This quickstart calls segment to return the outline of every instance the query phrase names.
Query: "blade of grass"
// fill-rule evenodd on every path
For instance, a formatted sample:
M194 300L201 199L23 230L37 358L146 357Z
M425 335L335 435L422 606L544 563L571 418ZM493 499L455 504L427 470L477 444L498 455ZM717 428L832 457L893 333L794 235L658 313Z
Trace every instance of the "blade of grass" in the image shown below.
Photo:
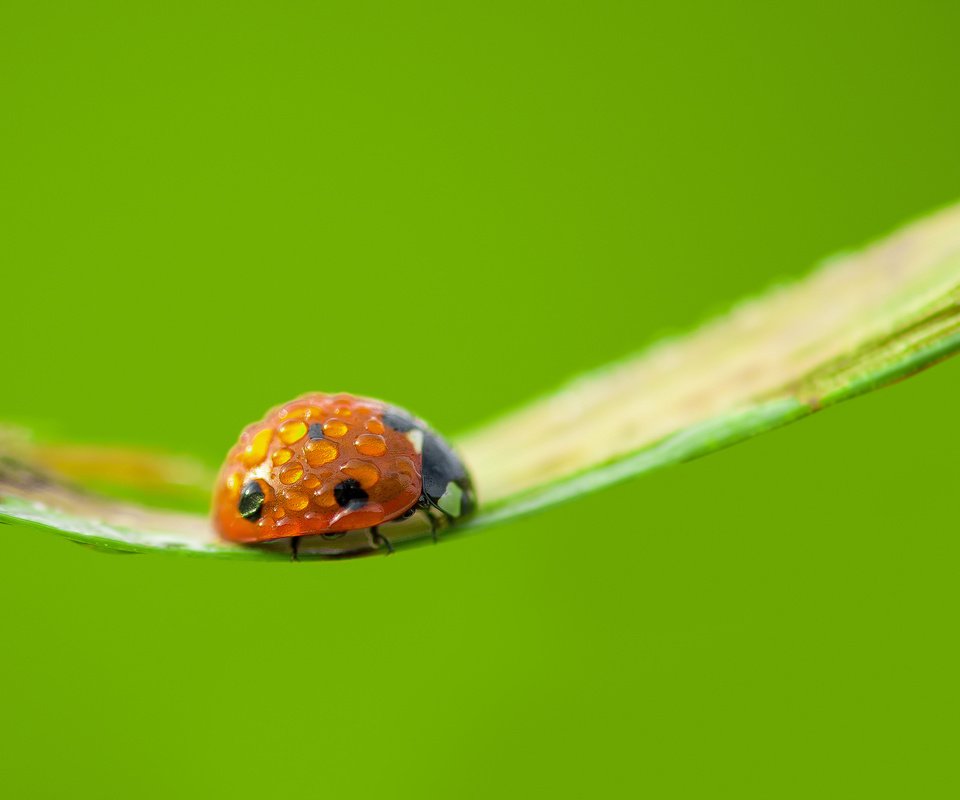
M99 490L106 494L164 507L202 508L208 501L216 472L192 457L181 455L172 455L120 446L58 443L54 444L39 441L26 429L0 424L0 453L8 458L69 480L81 482L84 487Z
M475 477L481 501L480 514L461 530L475 529L558 503L653 469L695 458L915 373L953 354L960 346L960 208L953 206L912 224L861 251L833 259L805 279L739 305L728 314L683 337L658 344L638 356L573 381L569 385L459 439L458 444ZM153 510L92 495L8 456L0 465L0 515L50 527L78 540L122 550L182 552L249 558L278 558L278 552L235 548L218 543L207 522L199 516ZM399 546L423 540L426 530L411 524L392 537Z

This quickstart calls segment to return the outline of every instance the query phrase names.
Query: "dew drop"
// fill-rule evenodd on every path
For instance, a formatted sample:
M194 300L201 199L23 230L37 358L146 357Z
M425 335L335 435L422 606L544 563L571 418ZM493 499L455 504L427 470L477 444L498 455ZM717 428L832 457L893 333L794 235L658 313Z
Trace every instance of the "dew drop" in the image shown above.
M386 452L387 448L385 440L382 436L373 434L361 434L354 442L358 452L364 455L376 457L381 456Z
M323 427L324 434L333 438L339 438L345 435L348 431L348 426L343 421L336 419L331 419L326 422Z
M309 465L313 467L317 467L330 462L337 458L338 454L338 448L334 443L324 439L308 441L304 448L304 453Z
M269 445L273 435L273 429L267 428L258 432L252 439L241 455L241 460L247 468L256 466L263 462L266 456Z
M380 472L376 465L372 463L358 459L352 459L341 467L341 471L345 474L357 480L364 489L368 489L376 484L380 478Z
M307 496L299 492L293 491L289 491L284 493L282 497L284 506L291 511L301 511L307 507L309 500Z
M327 489L316 492L313 496L313 502L319 507L327 509L335 507L337 504L332 489Z
M239 472L235 472L230 474L226 481L226 485L228 492L232 495L237 495L239 492L242 485L242 474Z
M306 436L307 432L307 426L303 421L297 420L292 420L281 425L278 431L278 435L282 442L288 445L296 443Z
M303 467L298 463L292 463L283 470L280 474L280 482L286 485L291 485L299 481L303 474Z

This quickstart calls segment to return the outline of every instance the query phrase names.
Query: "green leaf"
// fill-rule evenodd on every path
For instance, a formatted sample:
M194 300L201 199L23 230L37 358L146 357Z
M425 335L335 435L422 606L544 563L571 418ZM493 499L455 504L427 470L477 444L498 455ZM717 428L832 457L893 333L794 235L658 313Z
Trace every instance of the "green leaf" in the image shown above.
M802 281L770 291L685 336L657 344L636 357L579 378L555 392L456 440L476 480L482 507L474 519L444 536L478 529L564 501L654 469L698 457L911 375L949 356L960 347L960 207L949 207L858 252L831 259ZM0 516L55 530L74 540L118 552L160 552L251 559L289 558L282 546L252 549L221 544L204 516L155 508L98 494L72 485L58 473L94 474L93 461L114 478L138 474L140 488L168 487L170 475L185 475L182 460L172 469L166 457L114 452L107 457L88 452L85 459L63 457L71 450L13 445L8 438L0 463ZM374 551L359 531L337 540L305 539L301 556L323 558ZM390 539L398 547L430 540L423 525L414 521L390 526ZM210 474L197 467L187 488L207 492Z

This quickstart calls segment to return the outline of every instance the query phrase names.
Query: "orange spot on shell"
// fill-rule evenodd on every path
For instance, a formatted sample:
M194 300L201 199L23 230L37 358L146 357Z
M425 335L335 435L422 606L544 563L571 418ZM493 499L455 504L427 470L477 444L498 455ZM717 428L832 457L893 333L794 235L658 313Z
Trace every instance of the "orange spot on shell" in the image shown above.
M354 443L359 453L369 456L381 456L386 453L387 448L385 440L381 435L369 434L362 434L356 439Z
M380 479L380 471L373 463L357 459L352 459L341 467L341 471L348 476L357 480L364 489L368 489L375 485Z
M290 485L295 483L300 480L303 475L303 469L300 463L293 463L280 472L280 482L286 485Z
M299 441L305 437L307 433L307 426L302 420L294 420L283 423L278 430L279 437L284 444L290 445Z
M343 421L336 419L331 419L324 424L323 429L325 435L335 438L339 438L345 435L348 431L348 426Z
M243 464L249 468L259 465L266 457L268 448L273 436L273 429L268 428L260 431L254 436L241 455L241 460Z
M338 449L335 443L322 439L320 440L310 440L304 447L304 453L309 465L313 467L317 467L330 462L337 458L338 454Z

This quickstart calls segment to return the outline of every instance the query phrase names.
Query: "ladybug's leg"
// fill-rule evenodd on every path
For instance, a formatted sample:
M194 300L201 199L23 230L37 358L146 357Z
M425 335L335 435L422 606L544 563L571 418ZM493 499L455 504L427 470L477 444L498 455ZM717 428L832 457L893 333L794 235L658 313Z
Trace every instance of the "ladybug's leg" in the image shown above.
M435 544L438 542L438 522L436 518L430 510L433 505L426 495L421 495L416 507L424 513L428 520L430 525L430 530L432 539Z
M299 537L295 536L290 538L291 560L294 561L299 561Z
M388 550L388 555L394 553L394 549L390 541L380 533L377 526L372 526L370 529L371 536L375 544L379 547L380 543L385 544Z
M431 530L431 536L434 544L438 543L438 533L437 535L438 524L437 520L434 515L430 513L427 509L424 509L424 512L428 518Z
M418 507L423 510L430 523L431 529L431 535L435 544L438 540L437 532L439 527L438 521L435 515L431 513L431 509L435 509L442 514L448 525L454 521L454 517L438 505L437 502L424 493L418 503Z

